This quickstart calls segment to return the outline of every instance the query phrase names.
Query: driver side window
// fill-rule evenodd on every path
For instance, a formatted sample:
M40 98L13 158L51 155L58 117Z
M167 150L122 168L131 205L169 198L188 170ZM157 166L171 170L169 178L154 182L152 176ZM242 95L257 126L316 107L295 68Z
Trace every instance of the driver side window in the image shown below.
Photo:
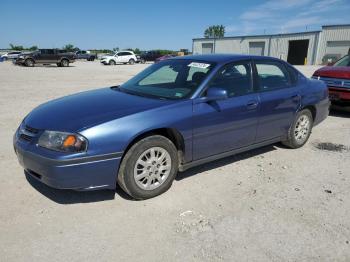
M252 73L251 66L250 62L238 62L240 63L234 62L236 63L231 63L224 66L220 69L214 78L209 85L209 88L213 87L217 87L225 89L227 91L228 97L240 96L252 93L254 92L252 80Z

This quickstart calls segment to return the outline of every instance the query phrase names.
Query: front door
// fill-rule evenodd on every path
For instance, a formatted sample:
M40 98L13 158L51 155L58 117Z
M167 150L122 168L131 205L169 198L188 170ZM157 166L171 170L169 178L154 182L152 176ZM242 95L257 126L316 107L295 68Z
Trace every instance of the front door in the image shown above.
M208 88L222 88L226 89L228 95L228 99L203 103L197 103L194 100L193 113L193 160L196 160L253 144L255 139L257 126L259 103L259 99L258 95L254 90L252 78L252 67L250 61L240 62L227 64L220 69L217 74L209 84Z

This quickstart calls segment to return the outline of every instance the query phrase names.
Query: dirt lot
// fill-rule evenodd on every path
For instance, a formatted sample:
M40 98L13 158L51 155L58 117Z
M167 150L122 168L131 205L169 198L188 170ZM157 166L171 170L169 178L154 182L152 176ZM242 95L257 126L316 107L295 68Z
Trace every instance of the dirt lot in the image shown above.
M36 106L48 100L80 91L121 83L148 65L134 65L102 66L97 62L77 62L70 68L42 67L29 68L14 66L9 62L0 63L0 171L0 261L207 261L350 261L350 113L336 111L324 122L315 128L307 145L297 150L287 149L278 144L214 162L179 174L171 189L161 196L145 201L131 201L119 188L116 193L110 191L80 192L54 190L34 181L27 181L13 151L12 136L23 117ZM314 67L301 67L307 75L313 74ZM345 145L336 147L332 144ZM322 145L318 143L334 143Z

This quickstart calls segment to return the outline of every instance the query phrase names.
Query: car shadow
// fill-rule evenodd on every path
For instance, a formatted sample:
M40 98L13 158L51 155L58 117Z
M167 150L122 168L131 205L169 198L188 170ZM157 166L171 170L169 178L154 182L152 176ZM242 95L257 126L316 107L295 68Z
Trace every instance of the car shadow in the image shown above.
M127 194L118 186L117 186L116 190L107 190L85 191L77 191L65 189L58 189L52 188L42 183L29 175L25 173L26 178L29 183L33 188L46 197L51 200L59 204L65 205L72 204L86 203L106 201L115 199L115 195L118 194L122 198L126 200L135 201ZM277 143L249 151L221 159L205 164L190 169L184 172L179 172L175 180L179 181L209 170L221 167L239 161L275 150L279 147L283 147L281 144Z
M283 144L277 143L275 144L274 144L259 148L238 154L234 155L224 158L211 162L192 168L184 172L179 172L175 180L179 181L186 178L196 175L203 172L222 167L231 163L240 161L269 152L275 150L279 147L284 148Z
M26 178L30 185L40 193L45 196L49 199L59 204L73 204L84 203L97 202L111 200L115 199L115 191L111 190L107 190L85 191L77 191L71 190L55 189L50 187L44 184L27 174L25 174Z

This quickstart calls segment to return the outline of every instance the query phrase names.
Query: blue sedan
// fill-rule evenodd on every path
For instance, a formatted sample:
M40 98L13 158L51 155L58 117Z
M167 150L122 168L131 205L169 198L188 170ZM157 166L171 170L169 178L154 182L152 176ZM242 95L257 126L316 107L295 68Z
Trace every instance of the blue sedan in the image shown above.
M82 190L115 189L117 184L134 199L147 199L158 195L169 189L177 173L197 165L277 142L281 142L291 148L299 148L307 142L313 127L325 119L329 112L329 103L327 87L323 82L307 78L286 62L274 58L243 55L200 55L172 58L150 66L124 84L68 96L40 105L27 115L14 135L14 146L19 162L24 168L26 174L53 188Z

